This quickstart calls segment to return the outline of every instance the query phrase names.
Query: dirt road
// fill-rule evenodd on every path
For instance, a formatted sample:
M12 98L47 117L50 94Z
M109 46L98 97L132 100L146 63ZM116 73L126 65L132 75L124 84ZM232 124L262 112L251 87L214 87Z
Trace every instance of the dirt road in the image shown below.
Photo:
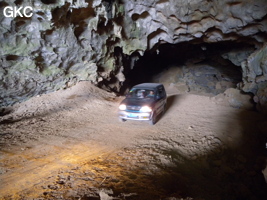
M259 123L264 120L264 116L253 111L238 109L223 105L212 97L189 94L173 94L169 93L167 111L153 127L146 122L131 121L119 122L117 115L117 108L122 98L101 90L85 82L82 82L72 88L36 97L10 108L10 113L1 117L0 132L1 161L0 168L0 199L142 199L227 199L266 199L266 184L261 171L265 168L263 153L262 134L257 128Z

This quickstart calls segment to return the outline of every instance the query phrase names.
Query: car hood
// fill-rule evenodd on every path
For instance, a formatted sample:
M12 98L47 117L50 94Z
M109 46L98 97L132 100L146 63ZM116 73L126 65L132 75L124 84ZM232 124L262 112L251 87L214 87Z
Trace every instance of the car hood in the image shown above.
M138 99L140 98L126 98L120 103L122 104L134 106L152 106L154 101L156 100L149 98Z

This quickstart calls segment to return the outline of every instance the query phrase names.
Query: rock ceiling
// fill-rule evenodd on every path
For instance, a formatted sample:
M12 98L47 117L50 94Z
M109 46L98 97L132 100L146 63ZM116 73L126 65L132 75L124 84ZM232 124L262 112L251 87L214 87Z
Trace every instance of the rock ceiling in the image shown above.
M78 81L86 80L98 84L104 81L111 81L115 83L111 87L115 90L119 90L119 83L125 80L123 73L124 68L132 68L135 61L147 51L156 51L160 44L178 44L184 42L201 44L227 42L240 43L246 43L254 46L254 51L248 55L246 48L241 54L247 56L240 59L240 52L231 52L223 57L230 60L236 65L241 66L243 75L242 91L254 93L254 100L266 110L267 98L267 7L266 0L245 0L241 1L233 0L150 0L146 1L138 0L47 0L34 1L10 0L0 2L1 13L0 18L1 41L0 48L0 106L7 106L39 94L50 92L73 85ZM6 6L17 7L31 6L33 17L4 17L4 10ZM127 60L127 66L123 60Z

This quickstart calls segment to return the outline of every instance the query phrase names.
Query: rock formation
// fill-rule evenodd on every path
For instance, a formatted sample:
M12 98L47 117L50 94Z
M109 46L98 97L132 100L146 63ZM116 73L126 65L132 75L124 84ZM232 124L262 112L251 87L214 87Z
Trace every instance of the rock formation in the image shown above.
M134 68L135 62L147 52L157 52L160 46L167 43L176 44L187 42L193 44L202 44L205 51L205 44L214 44L225 42L236 44L243 43L252 46L253 50L247 48L222 54L223 58L242 68L242 80L241 89L245 92L252 93L259 108L266 110L267 98L267 5L266 0L245 0L241 1L235 0L182 0L178 1L172 0L67 0L41 0L33 1L11 0L5 0L0 2L1 41L0 46L0 106L7 106L27 99L36 95L57 90L61 88L69 87L79 81L89 81L114 91L119 91L122 84L125 80L124 73L128 73ZM6 6L17 7L29 6L33 8L31 17L22 16L12 17L3 16Z

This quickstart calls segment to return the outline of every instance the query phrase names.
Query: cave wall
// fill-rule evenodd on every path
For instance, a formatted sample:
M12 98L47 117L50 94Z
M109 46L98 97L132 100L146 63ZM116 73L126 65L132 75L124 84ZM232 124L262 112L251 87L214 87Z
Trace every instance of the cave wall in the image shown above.
M40 0L27 2L20 0L2 0L0 4L0 32L0 106L7 106L27 99L33 96L72 86L76 82L85 80L104 86L111 90L118 91L125 80L124 73L132 69L136 61L147 51L157 51L158 46L165 43L177 44L182 42L199 43L215 43L225 41L236 42L244 42L255 46L255 52L249 54L245 61L239 59L239 54L246 55L247 51L241 52L230 52L225 58L242 67L243 73L243 90L255 94L254 100L263 107L267 102L267 98L265 89L267 82L266 78L267 60L266 50L267 32L267 4L265 0L245 0L241 1L231 0L182 0L178 1L172 0L151 0L145 1L135 0ZM33 6L33 16L29 18L25 17L8 18L3 15L3 11L6 6Z
M7 18L2 15L0 19L1 23L0 29L1 31L0 58L1 62L0 67L0 87L1 93L0 106L6 106L24 100L36 95L57 90L61 88L69 87L79 81L85 80L97 83L104 78L108 80L110 72L115 70L114 47L117 37L120 37L120 27L116 26L115 19L119 19L123 14L123 9L122 5L99 1L47 1L44 0L24 3L24 1L2 1L0 5L2 14L5 6L31 6L34 8L32 18L23 17Z
M243 80L243 91L248 92L252 92L254 95L254 102L256 102L258 107L258 110L267 111L267 45L265 44L262 48L256 51L250 55L246 61L242 62Z

